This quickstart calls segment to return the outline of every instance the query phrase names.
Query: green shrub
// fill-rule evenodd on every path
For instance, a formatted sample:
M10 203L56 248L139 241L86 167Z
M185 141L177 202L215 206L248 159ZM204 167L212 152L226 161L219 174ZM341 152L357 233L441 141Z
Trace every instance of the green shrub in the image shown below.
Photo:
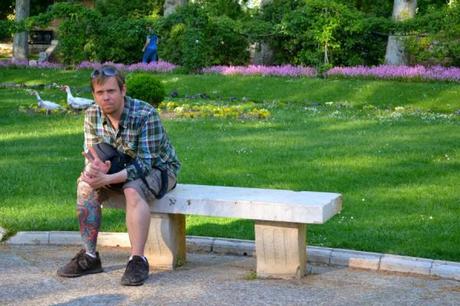
M182 66L189 71L197 71L203 67L213 65L224 65L247 64L249 60L249 54L247 50L249 45L248 39L243 32L243 22L238 19L234 19L222 13L216 17L217 11L214 6L206 5L202 6L198 3L190 3L181 7L174 13L166 17L159 19L155 26L156 31L160 34L159 55L161 58ZM230 10L232 16L237 16L237 10Z
M413 19L402 25L402 31L411 34L404 43L412 64L438 65L455 66L460 66L460 3L453 2L453 4L436 10L430 10L424 15Z
M57 50L61 59L67 64L77 64L84 60L104 62L109 61L123 63L128 63L139 62L142 57L142 46L144 45L147 28L151 22L148 17L144 18L121 16L109 14L109 15L104 14L107 7L102 5L103 1L98 4L102 11L95 9L85 7L78 3L58 2L51 6L49 10L45 13L29 18L26 24L28 29L36 27L45 27L55 18L62 20L58 29L59 44ZM110 8L116 5L123 5L120 1L116 2L110 2ZM131 13L137 16L134 8L130 7Z
M98 35L93 35L91 40L93 53L90 59L95 61L102 62L110 61L118 63L123 63L127 64L140 62L142 58L142 47L145 42L146 21L143 19L136 19L120 17L121 18L115 18L112 16L108 16L99 22L99 31Z
M108 16L110 15L118 17L139 18L152 14L152 12L159 13L162 9L163 1L157 0L128 0L130 1L122 0L95 0L95 8L104 16Z
M77 64L84 60L91 60L94 56L94 49L91 44L92 38L99 33L99 23L102 17L97 11L85 7L81 4L77 3L58 2L51 6L47 12L28 18L26 22L27 29L39 28L48 26L54 19L58 19L62 20L58 28L58 35L59 43L57 49L58 56L65 64Z
M211 28L213 30L210 31L212 38L208 43L208 47L210 48L211 58L211 65L220 65L224 64L229 65L244 65L248 63L249 55L248 48L248 41L246 37L241 34L243 31L243 27L241 22L232 19L226 16L220 16L218 17L212 17L209 19Z
M260 13L255 18L263 22L271 24L271 27L266 29L266 34L259 34L261 40L269 43L274 52L274 59L276 64L290 63L321 67L329 64L334 66L339 65L351 66L361 64L371 65L376 64L384 58L387 36L378 33L385 33L387 24L382 22L386 18L373 18L367 17L351 5L346 5L342 1L310 0L301 1L293 0L275 0L265 5Z
M10 20L0 20L0 41L3 41L11 39L14 26L14 22Z
M127 95L131 96L131 97L145 101L158 108L159 103L162 102L165 96L165 89L162 83L156 78L152 74L144 73L140 73L138 74L132 74L127 77Z

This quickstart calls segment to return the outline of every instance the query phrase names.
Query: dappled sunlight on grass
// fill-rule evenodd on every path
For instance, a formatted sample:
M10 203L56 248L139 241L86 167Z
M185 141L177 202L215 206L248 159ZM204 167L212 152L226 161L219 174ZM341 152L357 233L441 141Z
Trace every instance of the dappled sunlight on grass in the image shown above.
M231 218L223 218L199 216L186 216L186 224L187 234L190 235L204 236L217 237L234 238L254 240L254 222L249 220L243 220Z
M340 171L352 173L361 171L367 169L375 169L381 167L390 166L392 162L391 158L384 159L380 157L376 156L367 155L355 156L342 156L333 156L329 159L312 160L309 162L309 166L319 168L323 167L330 168L334 168L338 167Z
M168 79L163 79L161 82L164 84L172 84L177 83L181 81L181 77L176 76Z
M366 129L375 127L375 121L367 120L368 121L363 120L357 121L358 120L355 120L351 121L347 121L337 122L326 125L321 126L319 129L320 131L329 132L333 132L343 134L347 134L350 132L357 131L361 134L362 134L366 133Z

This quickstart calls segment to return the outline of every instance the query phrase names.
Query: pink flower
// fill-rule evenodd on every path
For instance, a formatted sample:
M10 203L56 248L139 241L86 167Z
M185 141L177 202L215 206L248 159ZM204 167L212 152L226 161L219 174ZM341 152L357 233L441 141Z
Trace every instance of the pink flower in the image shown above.
M317 74L316 69L310 67L287 65L274 66L254 65L247 66L213 66L201 69L203 73L215 73L225 75L251 75L274 76L309 77L315 77Z
M424 80L437 80L460 81L460 68L454 67L444 67L440 66L426 67L420 65L412 66L403 66L381 65L380 66L364 67L366 66L344 67L335 67L326 72L326 76L336 76L353 77L357 76L366 77L373 77L385 79L411 79L418 78Z
M129 65L119 64L111 62L106 62L102 64L97 62L92 62L84 61L80 63L77 67L77 69L96 69L100 67L104 64L108 64L117 67L117 69L126 71L130 72L137 71L163 72L170 72L177 68L177 66L171 63L161 60L156 63L138 63Z

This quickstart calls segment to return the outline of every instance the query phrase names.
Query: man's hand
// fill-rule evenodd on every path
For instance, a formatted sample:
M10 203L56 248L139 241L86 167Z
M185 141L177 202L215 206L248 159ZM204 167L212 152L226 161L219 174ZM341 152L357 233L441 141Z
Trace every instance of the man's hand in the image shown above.
M80 180L85 182L89 184L93 189L97 189L106 186L110 185L109 179L109 175L107 174L100 173L99 175L93 176L87 176L89 175L85 171L81 173Z
M110 184L109 179L109 175L107 175L111 165L110 161L103 162L98 156L93 147L89 147L90 154L86 153L87 152L82 152L83 155L89 162L84 171L79 178L89 184L92 188L96 189Z
M91 176L97 175L98 172L101 172L105 174L108 172L111 166L111 162L107 161L103 162L98 156L96 152L93 147L89 147L88 149L90 153L82 152L83 156L89 161L89 165L88 169L84 169L90 177Z

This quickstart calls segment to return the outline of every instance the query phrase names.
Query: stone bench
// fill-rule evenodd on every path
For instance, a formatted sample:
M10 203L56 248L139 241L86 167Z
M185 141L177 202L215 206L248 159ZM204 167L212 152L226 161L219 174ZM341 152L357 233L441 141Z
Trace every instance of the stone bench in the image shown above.
M279 190L267 189L213 186L178 184L176 188L161 199L150 204L151 210L151 220L149 236L146 244L145 253L154 269L170 270L185 263L186 255L185 215L194 215L250 219L255 221L255 237L257 269L257 277L292 278L300 278L306 274L306 224L322 224L339 212L342 205L342 198L340 194L334 193ZM124 208L125 204L124 196L120 195L104 203L104 207L119 208Z

